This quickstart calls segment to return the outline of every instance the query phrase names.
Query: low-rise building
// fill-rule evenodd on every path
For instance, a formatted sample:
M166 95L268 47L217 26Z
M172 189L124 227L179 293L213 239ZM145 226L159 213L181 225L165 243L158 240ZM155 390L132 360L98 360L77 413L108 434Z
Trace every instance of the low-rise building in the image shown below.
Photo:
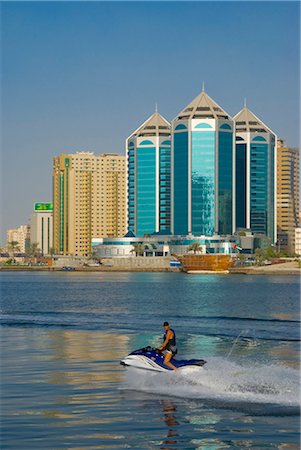
M28 225L22 225L16 228L7 230L7 248L13 250L13 248L11 248L11 243L13 242L17 243L15 247L15 251L21 253L26 253L29 247L30 243L30 226Z
M142 237L136 237L133 233L129 233L121 238L94 238L92 241L92 247L94 256L100 258L125 258L134 257L138 255L147 257L152 256L163 256L182 255L188 252L192 244L198 244L198 248L195 251L200 254L233 254L237 252L237 238L233 236L221 236L217 235L211 236L204 236L196 237L191 235L185 236L161 235L162 234L149 235Z

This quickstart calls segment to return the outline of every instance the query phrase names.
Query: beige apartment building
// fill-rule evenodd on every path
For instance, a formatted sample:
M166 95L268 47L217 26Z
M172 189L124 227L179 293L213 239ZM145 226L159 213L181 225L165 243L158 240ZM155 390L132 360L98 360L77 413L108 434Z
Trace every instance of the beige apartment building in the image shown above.
M125 156L114 154L95 155L91 152L78 152L74 154L63 154L54 158L53 171L53 242L55 254L83 256L91 256L91 246L92 238L101 237L122 237L126 232L126 163Z
M16 252L25 253L30 243L30 226L28 225L22 225L14 229L11 229L7 230L7 247L9 247L11 242L18 242Z
M277 143L277 228L278 246L284 250L294 253L295 249L295 230L299 225L299 176L300 154L300 149L294 148L288 148L284 143L284 141L279 139Z

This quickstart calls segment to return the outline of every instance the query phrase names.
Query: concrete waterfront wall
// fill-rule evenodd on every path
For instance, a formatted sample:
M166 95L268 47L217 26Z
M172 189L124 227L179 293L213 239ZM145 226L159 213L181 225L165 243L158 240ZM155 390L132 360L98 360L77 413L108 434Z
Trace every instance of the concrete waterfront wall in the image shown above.
M144 269L146 270L151 269L156 270L154 269L173 270L178 271L178 268L170 268L170 261L175 259L171 257L142 257L138 256L138 257L125 258L121 258L103 259L102 264L103 267L109 267L123 269Z
M65 267L63 266L76 267L80 268L79 267L83 266L84 262L86 262L84 258L80 257L70 256L56 256L54 259L53 263L53 267L60 268ZM88 260L87 257L86 260Z

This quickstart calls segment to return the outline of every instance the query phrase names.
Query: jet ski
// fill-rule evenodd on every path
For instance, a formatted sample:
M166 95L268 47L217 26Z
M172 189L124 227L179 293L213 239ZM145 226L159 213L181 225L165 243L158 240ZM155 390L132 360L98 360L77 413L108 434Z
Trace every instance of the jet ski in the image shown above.
M120 361L120 365L133 367L141 369L150 370L160 372L168 372L174 370L167 366L163 364L164 358L164 354L157 349L148 346L134 351ZM206 363L206 361L202 359L178 360L173 358L171 360L172 364L179 369L195 369L204 366Z

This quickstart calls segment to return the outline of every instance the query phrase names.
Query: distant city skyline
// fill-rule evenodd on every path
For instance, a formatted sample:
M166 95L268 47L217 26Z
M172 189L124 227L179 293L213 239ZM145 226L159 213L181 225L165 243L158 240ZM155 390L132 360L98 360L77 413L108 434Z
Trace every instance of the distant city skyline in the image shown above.
M56 2L5 2L1 4L2 16L2 181L1 240L4 244L6 230L27 223L33 211L35 202L52 202L52 157L64 152L91 151L98 154L111 152L125 154L125 138L154 112L157 103L159 112L170 121L200 92L204 80L206 90L232 117L241 110L245 98L251 110L291 147L299 147L299 98L300 60L299 56L300 20L300 6L297 2Z

